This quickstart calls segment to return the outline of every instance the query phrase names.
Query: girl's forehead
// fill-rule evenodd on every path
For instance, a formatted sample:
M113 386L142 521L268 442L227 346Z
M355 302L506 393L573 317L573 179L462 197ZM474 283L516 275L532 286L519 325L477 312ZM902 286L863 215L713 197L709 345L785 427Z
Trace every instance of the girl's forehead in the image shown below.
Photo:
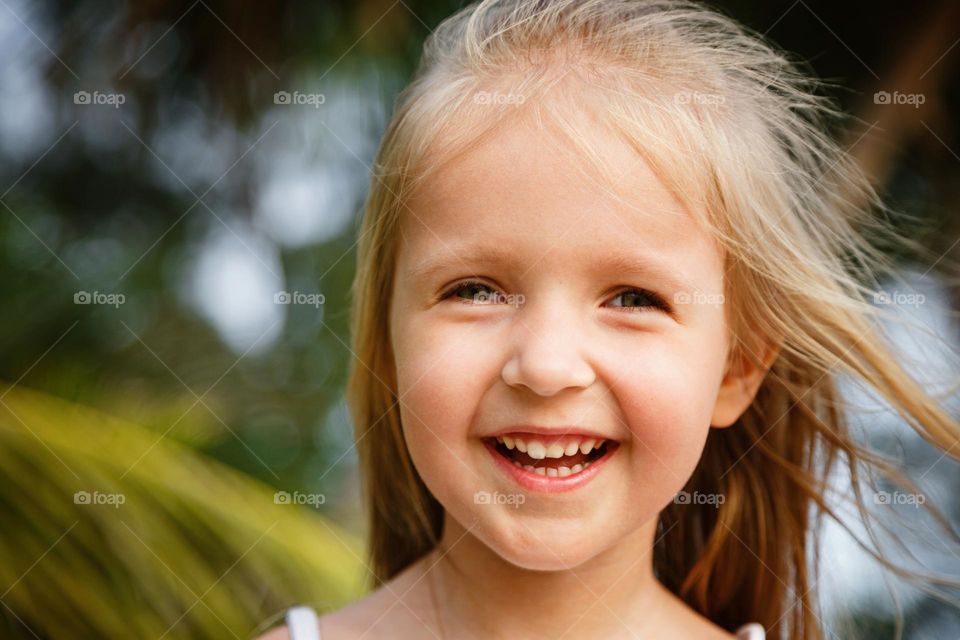
M619 138L596 131L586 139L580 139L583 149L556 137L555 133L525 121L513 121L438 167L424 180L402 214L401 223L405 243L423 249L465 240L516 247L525 243L548 244L561 251L574 246L596 251L620 247L669 252L688 247L698 251L714 249L712 237L660 179L643 156ZM585 153L593 154L602 168L587 160Z

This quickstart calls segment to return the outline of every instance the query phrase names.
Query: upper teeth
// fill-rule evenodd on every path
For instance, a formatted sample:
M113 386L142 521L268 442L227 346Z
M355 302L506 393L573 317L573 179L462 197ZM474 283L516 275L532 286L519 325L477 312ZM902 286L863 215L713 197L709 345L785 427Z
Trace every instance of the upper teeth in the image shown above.
M548 444L535 438L526 438L515 436L498 436L497 440L502 443L509 449L516 449L535 459L554 458L560 458L565 455L572 456L579 450L582 454L588 454L594 449L598 449L605 443L605 439L585 438L572 438L565 446L558 443Z

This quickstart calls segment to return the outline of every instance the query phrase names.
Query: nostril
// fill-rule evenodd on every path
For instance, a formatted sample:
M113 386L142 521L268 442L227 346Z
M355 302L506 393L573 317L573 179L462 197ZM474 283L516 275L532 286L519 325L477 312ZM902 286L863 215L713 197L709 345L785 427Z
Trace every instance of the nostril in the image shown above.
M592 367L578 353L570 353L567 358L559 350L553 349L546 353L542 352L535 353L525 352L509 359L501 370L501 378L505 383L514 388L523 387L542 397L549 397L569 388L587 388L595 382L596 375ZM535 342L543 338L532 337Z

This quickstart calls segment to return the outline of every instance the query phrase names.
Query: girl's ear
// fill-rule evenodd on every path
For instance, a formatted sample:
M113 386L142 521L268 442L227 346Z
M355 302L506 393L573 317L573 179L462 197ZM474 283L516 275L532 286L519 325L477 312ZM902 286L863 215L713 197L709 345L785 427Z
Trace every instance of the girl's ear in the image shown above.
M742 349L735 350L741 356L733 358L727 369L719 390L710 426L721 428L732 426L751 404L765 376L779 353L779 344L769 344L764 351L762 359L757 356L753 357Z

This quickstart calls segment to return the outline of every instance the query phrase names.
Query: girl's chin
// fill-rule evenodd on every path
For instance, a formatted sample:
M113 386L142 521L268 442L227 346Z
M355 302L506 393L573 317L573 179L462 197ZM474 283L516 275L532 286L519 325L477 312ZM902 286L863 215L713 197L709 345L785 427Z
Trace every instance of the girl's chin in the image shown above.
M595 536L581 540L577 537L562 534L558 532L540 531L532 527L518 532L514 531L517 537L505 540L499 537L484 544L505 561L519 568L534 571L556 571L573 569L591 560L601 549L596 547L597 540Z
M593 557L593 553L582 549L578 550L556 549L548 551L527 549L523 550L504 549L497 551L501 558L513 565L524 570L549 572L571 570L587 562Z

